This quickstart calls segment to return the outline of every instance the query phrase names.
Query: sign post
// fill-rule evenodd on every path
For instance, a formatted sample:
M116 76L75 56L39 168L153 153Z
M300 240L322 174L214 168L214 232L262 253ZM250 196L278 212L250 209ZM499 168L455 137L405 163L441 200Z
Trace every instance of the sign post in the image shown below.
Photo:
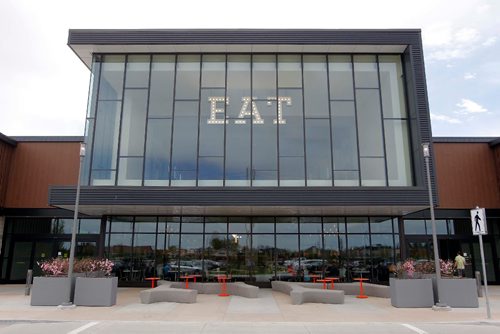
M484 208L475 207L477 208L470 211L471 215L471 219L473 235L478 235L479 239L480 250L482 266L483 274L484 286L488 319L491 319L491 313L490 309L488 292L487 281L486 268L485 263L483 243L482 236L487 234L487 228L485 210Z

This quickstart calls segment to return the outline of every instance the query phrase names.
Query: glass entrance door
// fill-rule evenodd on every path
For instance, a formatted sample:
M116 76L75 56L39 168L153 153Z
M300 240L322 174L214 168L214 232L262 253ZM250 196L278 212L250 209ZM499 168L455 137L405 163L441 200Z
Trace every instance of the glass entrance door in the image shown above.
M27 242L15 242L12 249L13 249L11 263L10 280L25 280L26 278L27 270L30 268L32 251L33 246L33 242L29 241Z
M483 238L483 242L485 263L486 268L487 280L490 283L494 283L497 279L495 271L494 264L493 251L491 242ZM472 260L473 266L473 271L480 271L482 277L482 266L480 250L479 241L475 240L472 244L472 252L473 262Z
M33 266L32 265L33 271L33 277L38 276L42 274L39 264L44 261L53 257L54 255L53 245L53 241L36 241L34 249Z

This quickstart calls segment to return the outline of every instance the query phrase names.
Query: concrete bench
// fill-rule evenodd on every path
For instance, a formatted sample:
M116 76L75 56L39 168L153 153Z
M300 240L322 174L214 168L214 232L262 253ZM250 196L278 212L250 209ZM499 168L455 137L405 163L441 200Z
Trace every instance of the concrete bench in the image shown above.
M162 284L155 288L144 290L140 292L140 299L142 304L147 304L159 302L166 302L189 303L195 303L198 294L197 290L189 289L182 289L171 287L171 284Z
M258 298L259 288L255 286L249 285L243 282L228 282L227 285L227 291L230 295L234 295L249 298ZM221 287L219 283L212 282L202 283L198 283L190 282L189 285L190 289L196 290L200 294L219 294L221 291ZM186 283L182 282L172 282L171 285L172 288L184 289Z
M374 297L385 298L390 298L390 287L388 286L370 283L363 283L363 286L365 295ZM344 291L345 295L358 295L360 291L358 282L354 282L350 283L335 283L335 289ZM317 289L322 289L322 283L298 283L305 287Z
M279 291L287 294L291 296L292 304L297 305L310 302L311 303L344 304L344 291L340 290L331 290L319 289L315 287L310 287L306 284L278 281L272 281L272 290Z

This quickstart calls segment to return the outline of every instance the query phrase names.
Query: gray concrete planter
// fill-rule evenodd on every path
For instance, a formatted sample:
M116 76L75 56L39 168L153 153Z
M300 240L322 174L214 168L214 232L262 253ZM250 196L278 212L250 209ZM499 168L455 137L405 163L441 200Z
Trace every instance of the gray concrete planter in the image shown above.
M31 294L31 306L57 306L72 300L70 285L70 279L67 277L35 277L33 280L33 284Z
M462 308L476 308L479 306L478 299L476 281L475 279L466 279L468 278L461 279L458 278L454 279L440 279L439 292L440 301L451 307Z
M400 308L417 308L432 307L434 303L433 288L431 279L402 279L390 278L390 286L391 302L392 306Z
M77 277L75 285L74 304L80 306L111 306L116 304L118 278L116 277L97 278L87 277Z

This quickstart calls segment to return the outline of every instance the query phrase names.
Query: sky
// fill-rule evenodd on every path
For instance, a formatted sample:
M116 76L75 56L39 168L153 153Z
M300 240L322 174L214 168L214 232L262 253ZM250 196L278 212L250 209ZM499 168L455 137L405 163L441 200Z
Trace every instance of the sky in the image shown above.
M0 0L0 133L10 136L83 136L90 72L67 45L68 29L134 29L211 28L380 29L417 28L422 30L427 84L433 136L481 136L500 137L500 0L422 0L416 1L394 0L310 0L306 1L290 0L252 0L248 1L228 0L188 0L184 1L152 0Z

